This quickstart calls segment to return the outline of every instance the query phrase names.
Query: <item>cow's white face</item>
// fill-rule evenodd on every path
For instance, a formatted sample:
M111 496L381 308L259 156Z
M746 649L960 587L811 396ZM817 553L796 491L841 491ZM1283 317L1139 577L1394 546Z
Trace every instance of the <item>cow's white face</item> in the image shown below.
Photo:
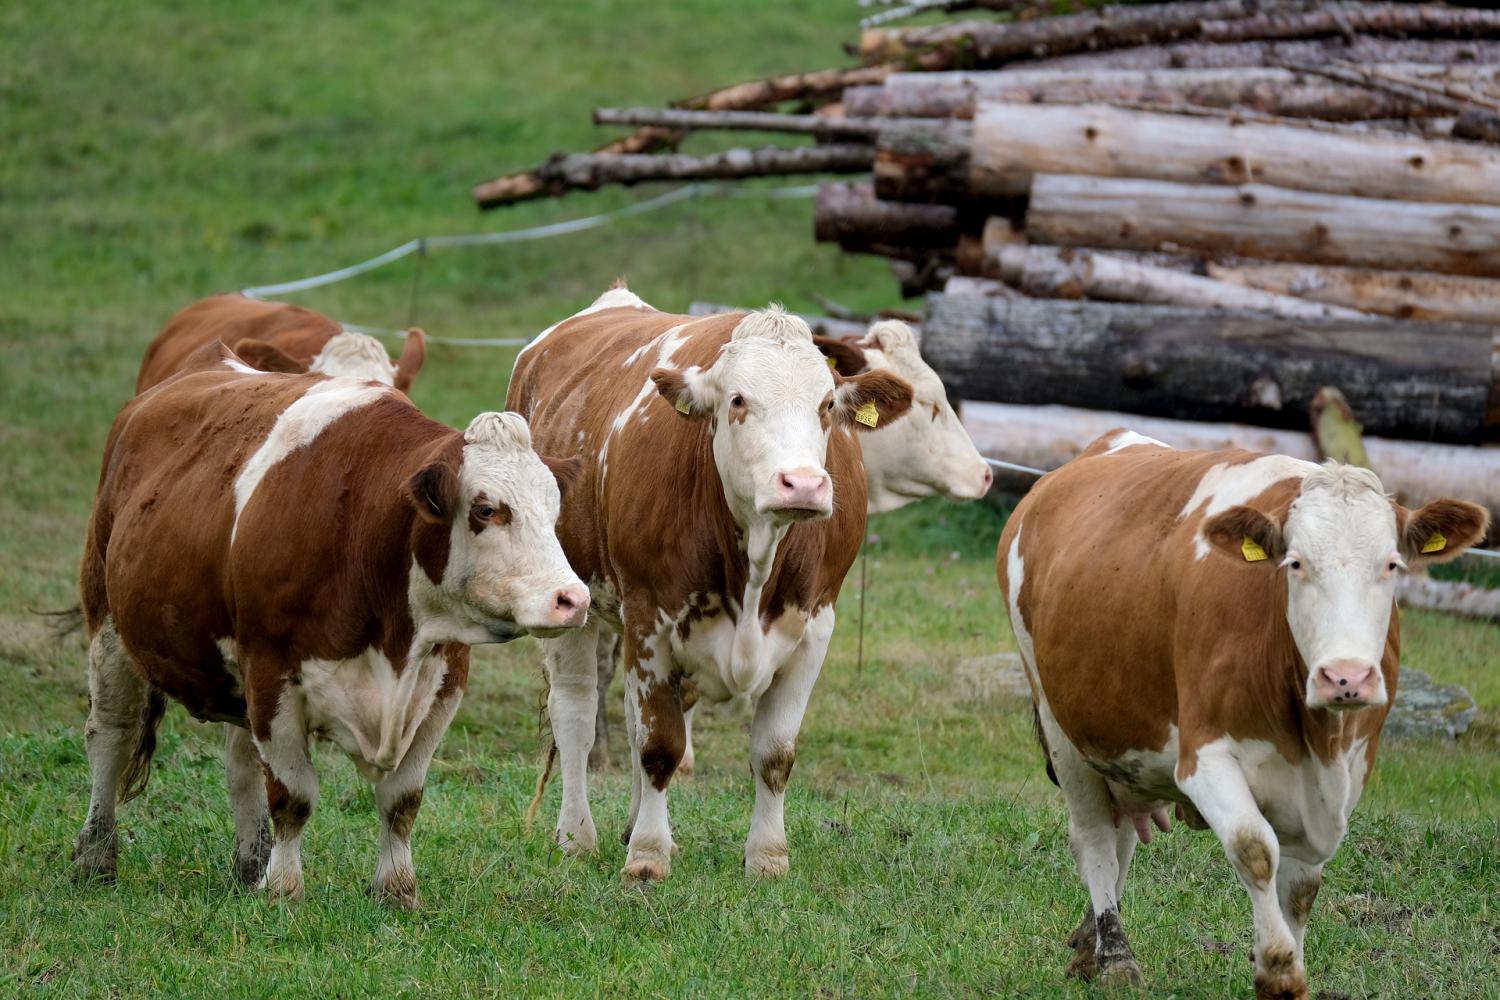
M1452 500L1438 500L1410 513L1386 496L1376 475L1368 470L1330 462L1306 476L1282 526L1251 507L1232 507L1205 525L1205 535L1221 549L1284 573L1287 592L1286 618L1294 644L1308 672L1304 699L1309 708L1354 709L1385 704L1389 697L1381 669L1398 574L1410 566L1451 558L1483 537L1489 515L1476 505Z
M910 387L884 371L842 380L833 373L816 347L805 321L773 308L744 317L710 369L658 369L651 375L663 397L684 415L712 420L713 452L728 505L741 526L761 518L780 523L830 516L834 501L833 484L825 466L829 434L836 424L851 424L863 406L874 424L895 421L910 405Z
M450 605L442 612L488 633L490 641L503 641L525 631L548 636L583 624L589 605L589 591L569 566L556 535L562 488L568 488L578 474L579 460L544 460L533 451L526 421L519 414L486 412L476 417L465 431L461 460L456 469L433 465L421 471L409 486L419 513L446 526L448 549L437 599ZM450 641L487 641L454 635Z
M881 426L865 434L861 440L865 465L869 479L869 509L872 514L893 510L922 497L938 494L963 501L984 497L994 479L991 470L977 450L947 398L942 381L922 358L912 328L896 320L873 324L868 334L857 342L870 368L891 370L912 385L915 394L911 412L905 419Z
M372 337L348 330L332 336L309 364L307 371L326 375L352 377L375 381L394 386L397 368L391 361L384 347Z

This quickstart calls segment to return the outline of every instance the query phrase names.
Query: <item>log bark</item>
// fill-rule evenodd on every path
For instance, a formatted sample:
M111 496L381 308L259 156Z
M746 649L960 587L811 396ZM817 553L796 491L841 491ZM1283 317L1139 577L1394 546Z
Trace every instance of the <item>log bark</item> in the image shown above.
M672 102L674 107L693 110L743 110L768 107L788 100L814 100L840 94L846 87L877 84L897 68L893 64L849 68L838 68L784 75L732 85L692 97Z
M1422 63L1449 66L1471 65L1492 66L1500 62L1500 40L1397 39L1358 35L1352 38L1330 37L1310 40L1264 41L1219 44L1191 41L1118 50L1080 53L1026 63L1027 71L1130 69L1140 70L1197 69L1269 66L1285 61L1319 64L1340 60L1358 64L1397 63Z
M1175 184L1160 181L1037 174L1025 225L1034 242L1112 249L1193 251L1287 261L1500 277L1500 209L1492 206L1410 202L1335 196L1256 184L1237 187Z
M905 124L901 122L874 118L854 119L834 116L747 111L711 111L647 108L596 108L593 113L594 124L609 125L648 125L683 131L707 129L762 131L793 134L805 134L823 138L871 139L883 128Z
M505 175L476 186L471 191L480 209L489 209L532 199L550 196L553 192L538 168ZM657 127L646 127L598 147L593 154L598 156L643 154L676 147L685 134L676 130Z
M1305 429L1308 409L1321 386L1340 386L1361 422L1374 435L1472 443L1500 439L1500 426L1486 425L1490 418L1492 327L1395 323L1387 320L1303 320L1172 307L1030 300L1015 303L970 296L929 295L925 319L924 355L954 395L964 398L1027 404L1061 403L1183 419L1224 420Z
M927 69L946 68L966 60L975 65L994 65L1018 58L1042 58L1071 52L1158 44L1199 36L1206 20L1244 17L1255 13L1260 6L1253 0L1214 0L1137 8L1108 7L1079 14L1017 22L961 21L929 26L865 30L860 37L860 53L866 64L911 58Z
M1449 114L1426 101L1373 91L1363 86L1327 81L1322 75L1272 67L1223 69L1109 70L1009 70L985 72L903 73L891 74L881 86L849 88L842 99L849 118L913 117L930 118L972 118L980 102L1052 104L1126 103L1178 103L1215 108L1248 110L1285 117L1347 121ZM1497 67L1449 67L1400 63L1390 69L1440 85L1494 86Z
M1023 58L1040 59L1074 52L1155 45L1191 39L1217 44L1365 34L1458 38L1494 38L1500 35L1500 13L1481 10L1459 10L1438 5L1357 3L1321 5L1309 10L1305 4L1282 4L1273 12L1261 13L1262 5L1246 0L1214 0L1137 8L1112 7L1075 15L1021 22L963 21L924 27L871 29L861 33L860 54L870 64L906 59L929 71L967 64L976 67L992 66Z
M1293 319L1370 318L1357 310L1308 301L1294 296L1269 292L1096 251L1031 245L1002 246L990 257L1005 282L1033 297L1059 299L1088 299L1254 311Z
M1435 322L1500 323L1500 281L1414 271L1393 271L1245 261L1221 263L1211 261L1206 265L1209 276L1238 285L1398 318Z
M1184 450L1213 450L1232 447L1317 461L1319 455L1306 431L1276 430L1236 423L1207 423L1147 417L1132 414L1055 405L1025 406L964 400L959 410L964 425L981 454L1050 471L1075 457L1102 434L1124 427ZM1460 497L1485 505L1492 513L1492 524L1500 519L1500 465L1495 450L1367 437L1364 444L1385 488L1395 492L1402 503L1413 507L1440 497Z
M851 252L879 253L885 256L899 256L903 254L882 252L884 248L912 249L955 247L961 233L959 211L953 206L880 201L875 198L873 185L866 183L822 184L818 191L814 216L815 239L819 242L832 242Z
M1500 142L1500 114L1468 98L1454 98L1441 87L1417 80L1394 80L1359 67L1340 65L1300 65L1293 67L1303 72L1319 74L1336 81L1360 85L1374 92L1383 92L1417 103L1423 103L1437 111L1457 115L1454 131L1455 136L1493 143Z
M1092 104L1063 112L1037 105L983 104L974 118L967 187L971 197L989 198L1026 193L1036 173L1142 178L1185 183L1243 184L1260 183L1337 195L1465 204L1500 204L1500 150L1460 143L1434 141L1375 131L1338 131L1224 118L1152 113Z
M609 184L631 185L650 181L731 179L805 173L861 173L869 170L875 153L870 145L842 143L804 147L768 147L756 149L735 149L703 157L683 154L627 155L567 154L550 160L534 171L545 186L544 194L557 196L573 190L594 190Z

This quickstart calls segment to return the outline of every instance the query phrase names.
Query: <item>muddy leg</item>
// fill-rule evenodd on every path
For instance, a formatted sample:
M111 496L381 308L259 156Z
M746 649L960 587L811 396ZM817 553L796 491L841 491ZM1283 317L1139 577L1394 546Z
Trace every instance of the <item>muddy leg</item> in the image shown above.
M618 667L619 636L607 627L599 627L598 632L597 655L597 700L594 741L588 755L588 769L594 771L607 771L610 765L608 720L606 711L608 690Z
M261 760L247 728L225 723L224 728L224 756L228 788L235 829L235 875L241 883L248 886L257 886L264 874L271 850L272 841L269 822L265 780Z

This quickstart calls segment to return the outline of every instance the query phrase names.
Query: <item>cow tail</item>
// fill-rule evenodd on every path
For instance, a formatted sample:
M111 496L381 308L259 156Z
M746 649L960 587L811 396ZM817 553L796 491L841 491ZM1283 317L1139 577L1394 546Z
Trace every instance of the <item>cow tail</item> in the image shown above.
M557 754L557 746L555 741L550 743L545 759L543 770L538 776L533 797L529 804L523 819L523 830L528 834L532 831L536 816L540 808L546 788L550 780Z
M150 687L141 715L141 723L137 745L123 772L119 802L128 802L143 792L149 780L151 762L157 746L157 729L166 709L165 697L160 690Z
M1052 762L1051 754L1047 742L1045 734L1040 721L1039 708L1034 702L1033 707L1033 727L1036 738L1044 754L1045 769L1048 778L1054 785L1060 787Z

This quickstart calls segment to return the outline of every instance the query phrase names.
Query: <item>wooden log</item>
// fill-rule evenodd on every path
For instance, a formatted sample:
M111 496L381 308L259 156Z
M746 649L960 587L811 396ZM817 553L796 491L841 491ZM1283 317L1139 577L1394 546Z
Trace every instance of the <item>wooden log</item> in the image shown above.
M1356 3L1317 5L1317 9L1295 9L1306 4L1278 4L1268 13L1260 13L1263 5L1235 0L1212 0L1136 8L1105 8L1075 15L1019 22L963 21L920 27L871 29L861 33L860 54L870 64L906 59L925 69L944 69L965 63L975 67L992 66L1023 58L1039 59L1078 51L1147 46L1193 39L1215 44L1309 38L1330 35L1378 34L1405 37L1494 38L1500 35L1500 12L1455 9L1433 4Z
M1461 581L1436 580L1424 573L1405 573L1397 579L1397 600L1401 606L1446 612L1464 617L1500 621L1500 589L1488 588Z
M1235 423L1210 423L1167 419L1057 405L1027 406L965 400L960 407L961 421L983 455L1050 471L1078 455L1088 444L1109 431L1124 427L1184 450L1211 450L1234 447L1316 461L1320 459L1309 435L1302 430L1278 430ZM1492 449L1367 437L1364 444L1385 488L1395 492L1402 503L1412 507L1440 497L1465 498L1489 507L1494 524L1500 517L1500 456Z
M803 147L767 147L756 149L734 149L706 156L680 154L626 155L568 154L555 157L536 169L535 173L551 195L560 195L572 190L593 190L608 184L631 185L648 181L732 179L804 173L857 173L869 170L874 156L873 147L863 144L840 143Z
M932 118L972 118L979 102L1054 104L1121 103L1176 103L1217 108L1249 110L1278 116L1345 121L1424 116L1451 113L1434 107L1431 102L1374 91L1362 86L1328 81L1320 75L1271 66L1221 69L1109 70L1010 70L978 72L895 73L879 86L849 88L843 95L845 114L851 118L913 117ZM1425 64L1399 64L1389 69L1446 87L1459 85L1494 87L1500 67L1448 67Z
M1224 263L1209 261L1206 266L1209 275L1222 281L1267 291L1404 319L1439 322L1500 323L1500 281L1414 271L1393 271L1247 261Z
M692 97L672 102L676 108L704 110L742 110L767 107L789 100L814 100L840 94L846 87L877 84L898 67L877 65L851 68L838 68L784 75L732 85Z
M684 131L708 129L762 131L793 134L805 134L823 138L872 139L881 129L904 123L882 119L748 111L712 111L648 108L596 108L593 113L594 123L605 125L649 125Z
M1322 385L1339 385L1364 426L1375 435L1468 443L1500 439L1500 426L1490 423L1492 327L1415 324L1378 320L1292 320L1274 316L1148 305L1032 300L1009 302L970 296L928 295L924 347L929 362L959 398L1030 404L1061 403L1183 419L1224 420L1306 429L1307 410Z
M1177 184L1160 181L1038 174L1033 183L1025 227L1032 241L1061 245L1133 250L1184 249L1213 254L1232 254L1263 259L1500 277L1500 209L1492 206L1410 202L1337 196L1254 184L1237 187Z
M819 242L833 242L850 251L880 253L883 247L927 249L953 247L961 234L959 212L954 206L883 201L876 199L872 185L867 183L822 184L818 189L814 217L815 239Z
M1369 317L1357 310L1312 302L1288 295L1272 293L1098 251L1030 245L1001 246L991 258L1003 281L1034 297L1060 299L1088 299L1254 311L1294 319L1325 318L1359 319Z
M553 191L537 168L505 175L476 186L471 191L481 210L552 195ZM655 127L639 128L629 135L606 143L595 150L594 155L604 156L652 153L662 149L674 148L684 135L680 131Z
M994 65L1020 58L1042 58L1071 52L1158 44L1199 36L1206 20L1243 17L1256 13L1259 6L1254 0L1213 0L1136 8L1108 7L1073 15L1013 22L961 21L919 27L875 28L862 32L859 47L861 56L868 65L896 60L913 60L926 69L947 68L964 60L976 65Z
M1500 40L1403 39L1356 35L1352 37L1335 36L1306 40L1241 42L1224 44L1193 41L1116 50L1083 52L1026 63L1026 70L1197 69L1268 66L1284 61L1318 64L1340 60L1358 64L1413 63L1492 66L1500 62Z
M1026 193L1035 173L1059 173L1221 184L1261 183L1337 195L1465 204L1500 204L1500 150L1460 143L1425 140L1379 132L1334 131L1223 118L1151 113L1094 104L1060 111L1037 105L983 104L974 118L968 178L970 196L984 198Z
M1440 112L1458 115L1453 134L1461 138L1475 139L1491 143L1500 142L1500 114L1468 98L1454 98L1441 87L1416 80L1397 80L1373 73L1357 66L1336 65L1300 65L1296 67L1300 71L1319 74L1336 81L1364 86L1373 92L1385 92L1418 103L1423 103Z

